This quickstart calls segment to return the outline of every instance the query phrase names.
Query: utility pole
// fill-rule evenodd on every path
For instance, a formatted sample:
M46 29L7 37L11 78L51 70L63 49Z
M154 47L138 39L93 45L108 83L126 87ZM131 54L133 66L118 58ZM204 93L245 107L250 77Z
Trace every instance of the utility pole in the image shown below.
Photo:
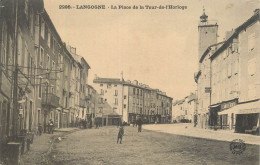
M14 53L14 63L13 80L13 136L17 136L18 134L18 113L19 115L18 108L18 8L19 0L16 0L15 9L16 7L15 14L15 36Z

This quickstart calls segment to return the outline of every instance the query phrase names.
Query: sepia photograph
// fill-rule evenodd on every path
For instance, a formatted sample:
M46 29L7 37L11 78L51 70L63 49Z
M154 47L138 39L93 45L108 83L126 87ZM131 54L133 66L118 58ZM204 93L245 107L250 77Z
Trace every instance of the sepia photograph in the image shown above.
M174 164L203 165L259 165L260 155L260 6L260 0L85 0L0 0L0 165L170 165Z

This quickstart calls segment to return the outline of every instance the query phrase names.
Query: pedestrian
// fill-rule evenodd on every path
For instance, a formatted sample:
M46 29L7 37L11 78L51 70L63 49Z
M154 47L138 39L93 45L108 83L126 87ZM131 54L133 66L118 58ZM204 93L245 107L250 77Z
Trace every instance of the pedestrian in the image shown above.
M99 127L102 127L102 121L100 119L99 123Z
M85 130L87 126L87 123L85 119L83 121L83 126Z
M53 134L54 124L52 120L53 119L50 119L49 126L49 133L52 134Z
M39 122L38 127L38 133L40 137L42 133L42 131L43 129L41 124Z
M98 123L99 122L95 121L96 129L98 128Z
M120 144L122 144L122 139L124 135L124 129L122 125L119 127L119 129L117 141L117 145L120 140Z
M138 132L141 132L142 128L142 119L139 119L137 123L138 127Z
M92 126L92 120L90 120L89 127L91 130Z
M133 123L133 127L135 127L135 123L136 121L134 119Z

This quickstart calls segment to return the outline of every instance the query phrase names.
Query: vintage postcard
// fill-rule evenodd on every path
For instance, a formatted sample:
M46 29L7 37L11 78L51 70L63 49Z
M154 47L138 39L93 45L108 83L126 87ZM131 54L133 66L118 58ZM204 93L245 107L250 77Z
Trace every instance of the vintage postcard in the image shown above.
M230 164L259 165L260 129L260 31L259 0L90 0L0 0L0 165L55 165L63 164L74 165L78 164L101 165L213 164Z

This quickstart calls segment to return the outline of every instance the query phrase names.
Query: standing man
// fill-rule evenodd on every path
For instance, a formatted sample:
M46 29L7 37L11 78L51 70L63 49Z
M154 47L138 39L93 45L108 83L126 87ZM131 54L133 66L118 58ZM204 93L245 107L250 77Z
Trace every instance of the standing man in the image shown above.
M50 119L49 128L49 133L52 134L53 134L54 124L52 120L53 119Z
M124 129L122 125L120 125L118 134L117 143L117 145L120 140L120 144L122 144L122 140L124 133Z
M138 127L138 132L141 132L142 128L142 123L143 125L142 119L140 118L137 123Z

